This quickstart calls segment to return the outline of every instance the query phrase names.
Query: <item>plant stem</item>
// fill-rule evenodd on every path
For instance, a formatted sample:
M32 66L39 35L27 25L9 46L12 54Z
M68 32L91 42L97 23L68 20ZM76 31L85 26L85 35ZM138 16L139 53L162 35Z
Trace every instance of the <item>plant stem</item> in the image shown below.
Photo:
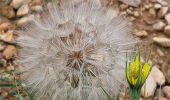
M141 89L137 88L130 88L130 100L139 100L141 95Z

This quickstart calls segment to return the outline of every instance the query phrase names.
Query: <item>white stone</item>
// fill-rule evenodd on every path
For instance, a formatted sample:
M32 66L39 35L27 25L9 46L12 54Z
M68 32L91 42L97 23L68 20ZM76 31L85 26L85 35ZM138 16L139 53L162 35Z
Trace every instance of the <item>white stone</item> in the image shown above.
M32 1L30 0L12 0L11 6L15 8L16 9L17 9L24 4L28 4L28 3Z
M153 40L154 42L164 47L170 47L170 39L165 37L154 37Z
M29 8L28 4L24 4L26 5L23 5L19 8L17 12L17 16L23 16L28 14L30 9Z
M121 1L126 4L129 5L136 7L140 5L141 4L141 0L118 0Z
M167 25L164 29L165 34L170 35L170 25Z
M145 83L142 87L142 88L141 92L143 97L148 98L153 96L155 92L157 85L155 81L151 75L149 75L148 78L147 78Z
M165 84L165 77L161 71L155 66L154 66L151 71L150 75L151 75L158 85L162 85Z
M170 26L170 13L166 14L168 15L165 15L165 19Z
M139 37L145 37L149 34L147 32L143 30L139 31L140 30L134 30L134 34Z
M156 31L160 31L163 30L166 25L164 22L161 21L153 25L153 29L158 30Z
M161 8L163 6L159 4L155 4L154 7L156 10Z
M159 10L158 15L159 16L157 17L162 18L167 14L169 7L163 7Z
M42 12L43 11L43 7L41 5L37 5L32 7L31 6L31 10L35 11L36 12Z
M25 17L24 17L19 20L18 20L17 24L18 26L22 26L27 24L33 20L34 19L34 15L30 15Z
M168 2L167 2L164 0L157 0L157 2L163 6L168 6Z
M163 86L163 91L165 95L169 98L170 98L170 86L165 86L164 88Z
M140 16L139 12L135 11L134 10L134 15L135 17L139 17Z

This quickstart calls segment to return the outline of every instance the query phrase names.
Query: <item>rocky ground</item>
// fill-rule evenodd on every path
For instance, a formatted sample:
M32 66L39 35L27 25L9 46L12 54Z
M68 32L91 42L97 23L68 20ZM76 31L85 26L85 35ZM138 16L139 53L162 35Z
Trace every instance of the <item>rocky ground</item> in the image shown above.
M115 6L119 8L121 14L127 14L127 16L134 24L135 29L133 33L141 39L141 44L145 46L145 48L152 46L151 60L152 62L153 68L150 75L147 80L145 85L146 89L142 89L142 98L148 100L154 98L154 100L166 100L170 99L170 1L158 0L142 0L142 3L138 7L134 7L123 3L119 1L109 0L101 0L103 6L111 7ZM45 5L47 0L0 0L0 77L9 77L14 81L6 83L12 83L17 81L18 77L13 74L13 71L17 66L15 60L17 57L17 49L19 46L14 42L18 35L17 30L21 29L25 25L33 19L35 15L41 13L44 9L44 3ZM11 91L17 91L17 93L21 93L23 96L22 87L17 86L19 87L15 88L0 88L0 100L1 100L1 97L5 97L5 100L14 100L18 97L11 95ZM5 82L0 79L0 84ZM12 72L12 73L4 74L4 72Z

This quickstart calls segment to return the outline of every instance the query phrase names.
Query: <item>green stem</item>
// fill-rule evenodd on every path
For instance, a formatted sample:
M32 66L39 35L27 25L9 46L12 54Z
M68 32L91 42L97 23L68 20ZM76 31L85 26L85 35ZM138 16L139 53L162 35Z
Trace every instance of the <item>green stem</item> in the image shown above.
M140 100L141 93L141 89L137 88L130 88L130 100Z

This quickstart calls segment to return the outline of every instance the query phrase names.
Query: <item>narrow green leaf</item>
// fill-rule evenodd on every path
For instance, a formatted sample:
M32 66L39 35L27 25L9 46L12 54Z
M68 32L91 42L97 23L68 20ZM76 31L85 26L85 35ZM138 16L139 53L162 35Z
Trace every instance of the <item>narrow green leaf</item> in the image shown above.
M10 79L5 77L2 77L1 76L0 81L10 81Z
M0 87L12 87L13 88L17 86L14 84L0 84Z

